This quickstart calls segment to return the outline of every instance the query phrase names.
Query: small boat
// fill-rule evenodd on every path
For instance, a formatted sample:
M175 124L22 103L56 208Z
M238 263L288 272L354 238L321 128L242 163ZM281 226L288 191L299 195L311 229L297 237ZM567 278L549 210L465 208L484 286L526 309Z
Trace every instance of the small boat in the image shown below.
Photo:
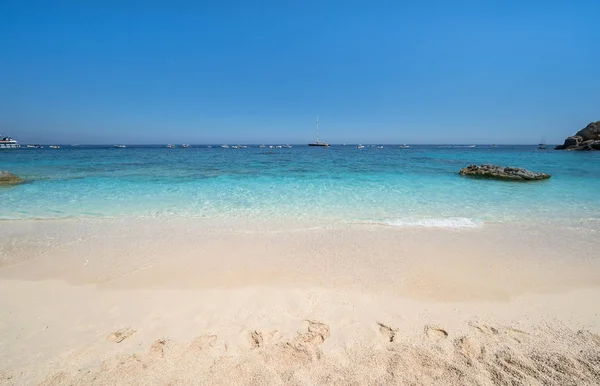
M278 145L274 148L280 149L284 146Z
M381 146L377 146L378 149L383 149L383 146L379 145Z
M192 146L188 144L184 144L183 143L182 148L191 148Z
M27 148L36 148L36 146L34 145L26 145Z
M230 147L233 149L237 149L240 147L236 145L234 145Z
M54 149L58 149L61 147L57 145L50 145L49 148Z
M272 145L270 145L269 148L272 149L275 147Z
M249 147L245 145L238 145L238 148L242 149L246 149Z
M363 145L359 145L355 148L360 149L362 149L366 147Z
M1 137L0 135L0 149L17 149L21 147L18 143L17 141L10 137Z
M165 147L169 148L173 149L171 148L176 148L176 146L172 144L169 144Z
M221 148L229 148L229 146L227 145L221 145Z
M538 145L537 149L540 150L547 150L547 147L545 142L545 138L542 138L541 142Z
M316 141L308 144L309 146L326 147L330 147L330 144L328 143L319 141L318 135L319 129L319 118L317 115L316 126Z
M292 146L290 145L283 145L282 148L292 148Z
M211 145L207 145L207 148L212 148L212 146Z
M267 146L263 145L260 145L259 148L264 148Z
M471 148L475 148L477 146L475 145L470 145L465 147Z
M400 148L405 149L411 147L405 144L402 144L400 147Z
M126 148L126 145L114 145L115 148Z

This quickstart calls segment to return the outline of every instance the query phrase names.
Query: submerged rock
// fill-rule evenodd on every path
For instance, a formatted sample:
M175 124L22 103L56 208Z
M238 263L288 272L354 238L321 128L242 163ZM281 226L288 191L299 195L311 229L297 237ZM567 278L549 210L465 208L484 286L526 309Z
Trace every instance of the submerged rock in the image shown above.
M551 176L550 174L534 172L521 168L505 167L494 165L483 165L479 166L475 165L471 165L462 169L459 174L462 175L478 178L503 180L510 181L529 181L549 179Z
M584 129L577 132L576 135L568 137L565 141L563 145L556 146L555 149L560 150L600 150L600 121L589 123Z
M13 185L18 184L24 182L22 179L15 175L7 171L1 171L0 169L0 186L5 185Z

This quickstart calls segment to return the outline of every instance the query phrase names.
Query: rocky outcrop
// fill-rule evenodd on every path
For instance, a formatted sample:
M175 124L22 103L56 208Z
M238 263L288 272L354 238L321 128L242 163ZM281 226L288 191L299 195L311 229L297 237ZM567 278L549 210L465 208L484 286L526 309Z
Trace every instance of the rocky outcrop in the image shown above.
M565 140L563 145L556 146L556 150L600 150L600 121L589 123L584 129L577 132L575 136L570 136Z
M479 166L475 165L471 165L462 169L459 174L461 175L478 178L511 181L531 181L548 179L552 176L550 174L533 172L522 168L505 167L494 165L483 165Z
M24 182L22 179L15 175L7 171L1 171L0 169L0 186L13 185L18 184Z

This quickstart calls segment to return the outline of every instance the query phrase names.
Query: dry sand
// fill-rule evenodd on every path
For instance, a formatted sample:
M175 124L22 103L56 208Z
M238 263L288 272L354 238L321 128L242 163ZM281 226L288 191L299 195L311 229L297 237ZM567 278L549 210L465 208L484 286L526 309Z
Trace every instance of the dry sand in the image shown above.
M301 224L268 226L184 220L67 220L59 221L2 221L0 227L0 384L58 385L169 384L363 384L600 385L600 320L598 316L600 292L599 237L594 230L515 225L487 225L481 229L423 229L354 224L310 229Z

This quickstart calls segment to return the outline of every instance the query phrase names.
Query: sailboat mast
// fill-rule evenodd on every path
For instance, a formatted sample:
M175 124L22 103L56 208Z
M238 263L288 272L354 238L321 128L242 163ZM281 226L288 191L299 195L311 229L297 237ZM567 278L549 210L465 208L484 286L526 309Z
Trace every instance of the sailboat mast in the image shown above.
M317 114L316 127L316 141L318 144L319 140L318 134L319 126L319 117Z

